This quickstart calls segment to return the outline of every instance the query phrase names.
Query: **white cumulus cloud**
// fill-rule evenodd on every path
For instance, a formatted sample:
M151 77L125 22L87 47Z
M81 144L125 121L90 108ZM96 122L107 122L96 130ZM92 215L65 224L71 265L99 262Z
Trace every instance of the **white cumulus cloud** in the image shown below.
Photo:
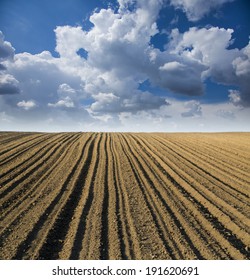
M25 110L29 110L34 108L38 106L37 105L35 101L31 100L25 101L24 100L19 102L18 101L17 106L24 109Z
M51 107L58 108L56 107L63 108L74 108L75 106L74 107L74 102L72 101L70 97L67 97L63 99L53 104L54 103L48 103L48 106Z
M216 27L202 28L193 27L184 33L180 33L177 29L173 29L171 36L172 39L168 46L168 51L180 61L187 66L189 66L190 70L186 71L186 75L190 75L190 81L192 81L192 73L196 73L196 86L207 78L211 78L214 82L226 85L237 85L240 89L240 94L242 102L242 106L248 107L250 104L250 88L249 84L250 72L250 44L240 50L236 48L233 49L228 47L232 44L232 34L235 30ZM184 67L176 64L170 64L175 71L175 76L178 77L182 75L181 71ZM184 74L183 87L186 83L188 89L188 78L185 84L185 76Z

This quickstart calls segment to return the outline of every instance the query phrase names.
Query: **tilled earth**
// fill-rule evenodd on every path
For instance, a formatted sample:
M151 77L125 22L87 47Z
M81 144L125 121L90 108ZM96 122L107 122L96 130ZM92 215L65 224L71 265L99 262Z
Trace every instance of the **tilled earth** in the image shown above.
M213 134L189 133L177 134L153 133L34 133L0 132L0 259L180 259L250 259L250 209L249 205L250 183L250 133L217 133Z

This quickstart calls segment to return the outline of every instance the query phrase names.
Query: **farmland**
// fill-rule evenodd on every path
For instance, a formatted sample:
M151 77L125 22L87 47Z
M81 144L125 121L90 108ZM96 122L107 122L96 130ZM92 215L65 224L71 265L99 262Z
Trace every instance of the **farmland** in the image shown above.
M250 182L250 133L175 133L46 133L0 132L0 259L229 259L250 259L250 209L249 204Z

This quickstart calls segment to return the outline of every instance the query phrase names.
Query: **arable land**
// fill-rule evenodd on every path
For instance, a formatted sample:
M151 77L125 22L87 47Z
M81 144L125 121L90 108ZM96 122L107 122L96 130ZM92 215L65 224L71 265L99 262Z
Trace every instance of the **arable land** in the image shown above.
M0 259L162 259L250 259L250 133L94 133L36 133L0 132Z

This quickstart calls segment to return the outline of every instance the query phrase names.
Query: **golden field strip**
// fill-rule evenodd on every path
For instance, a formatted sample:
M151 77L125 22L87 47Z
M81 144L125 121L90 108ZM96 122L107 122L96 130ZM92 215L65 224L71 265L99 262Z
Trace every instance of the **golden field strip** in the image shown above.
M250 209L249 205L250 183L250 133L183 133L177 134L153 133L34 133L0 132L0 259L192 259L250 259Z

